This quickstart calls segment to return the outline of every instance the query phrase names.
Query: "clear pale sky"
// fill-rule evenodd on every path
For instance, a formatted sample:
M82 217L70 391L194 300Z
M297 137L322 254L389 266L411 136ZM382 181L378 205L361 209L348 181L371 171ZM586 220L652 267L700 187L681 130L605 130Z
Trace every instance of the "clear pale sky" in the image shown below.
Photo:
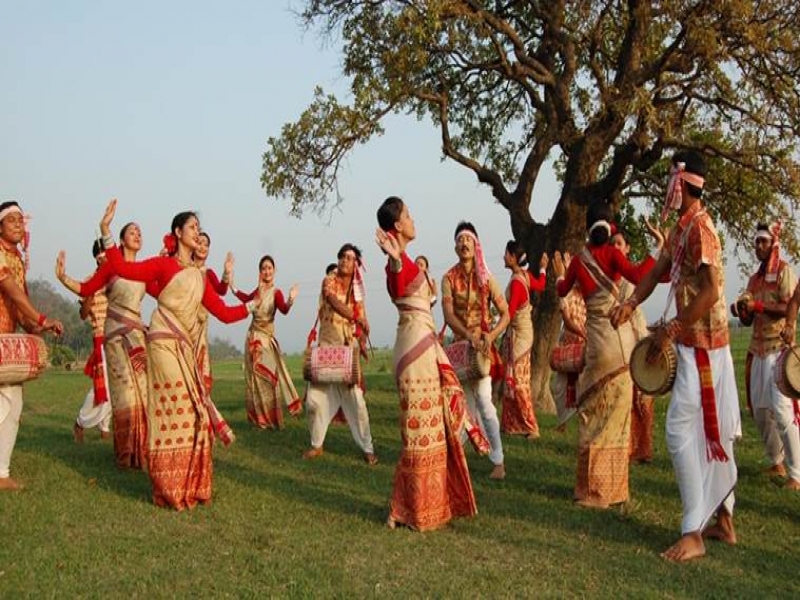
M409 251L428 255L436 279L456 261L451 236L458 220L470 220L477 226L492 271L504 287L509 277L502 264L502 252L511 234L507 214L468 170L440 159L438 134L430 125L405 116L389 120L386 134L353 152L339 184L345 204L324 218L309 213L301 221L289 215L287 201L266 197L260 187L261 159L267 141L306 107L317 84L346 98L347 82L339 73L337 48L324 46L314 32L304 32L290 9L301 4L282 1L193 2L0 1L0 77L5 84L0 100L0 200L16 199L33 218L31 278L44 278L69 295L54 278L53 267L58 249L67 251L67 273L81 280L93 271L90 247L103 209L111 197L120 199L114 231L132 219L142 226L144 241L140 259L156 254L175 212L195 209L213 241L209 263L219 274L227 249L236 255L236 285L249 291L255 285L258 257L269 252L276 259L278 288L300 284L300 296L290 316L277 318L277 336L286 351L301 350L314 319L321 278L342 243L353 242L363 248L367 265L367 307L375 346L392 345L397 317L385 291L382 256L374 243L375 211L385 197L397 194L407 202L416 221L418 237ZM532 211L535 218L547 221L560 189L552 173L545 173L536 186ZM242 344L248 322L227 327L212 320L211 334ZM743 284L731 267L727 269L726 293L730 302ZM662 289L645 306L649 318L660 315L666 293Z

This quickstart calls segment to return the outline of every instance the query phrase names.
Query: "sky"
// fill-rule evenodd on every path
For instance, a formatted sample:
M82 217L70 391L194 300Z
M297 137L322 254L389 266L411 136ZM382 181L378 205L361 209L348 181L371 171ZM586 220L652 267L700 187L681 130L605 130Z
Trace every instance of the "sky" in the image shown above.
M490 268L504 288L510 275L503 269L502 252L511 235L509 217L468 169L441 160L439 133L428 123L399 115L386 121L386 134L353 151L339 179L343 205L324 216L290 217L288 200L267 197L260 186L261 162L269 136L278 136L283 124L296 119L312 99L316 84L346 100L348 81L341 75L339 50L303 28L291 10L300 6L299 1L182 2L0 1L0 79L5 82L0 101L0 201L16 199L32 217L31 279L44 278L68 296L53 274L57 251L66 250L68 275L82 280L94 270L90 248L105 206L111 197L119 200L114 232L129 220L139 222L145 239L140 259L156 254L176 212L195 209L212 240L209 263L220 275L226 251L234 252L236 286L248 291L255 286L259 257L270 253L276 261L276 284L285 291L296 282L301 290L290 316L278 316L276 335L286 352L301 350L313 322L323 271L346 241L362 247L366 263L367 309L375 347L393 344L397 316L385 290L384 259L374 242L375 211L386 196L399 195L409 206L416 223L417 239L409 248L410 255L425 254L437 279L456 262L452 239L457 221L470 220L477 226ZM552 171L544 171L537 183L531 210L535 219L547 222L561 189ZM211 319L210 333L242 346L249 322L225 326ZM648 319L660 317L667 291L661 288L644 306ZM726 272L726 296L732 301L744 283L731 265ZM143 315L148 321L153 302L147 302Z

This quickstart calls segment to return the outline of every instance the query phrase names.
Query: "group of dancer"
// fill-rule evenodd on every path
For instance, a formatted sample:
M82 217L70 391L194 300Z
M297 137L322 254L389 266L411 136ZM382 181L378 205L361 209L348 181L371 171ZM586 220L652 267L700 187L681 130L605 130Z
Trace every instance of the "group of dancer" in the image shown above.
M253 316L245 345L246 417L256 428L282 428L284 409L297 416L305 403L311 436L305 459L320 457L330 422L345 420L368 465L377 464L362 381L309 383L302 402L275 337L275 312L289 313L299 292L295 284L286 297L275 285L276 262L270 255L260 259L258 286L248 294L235 288L232 256L228 254L221 279L206 264L211 240L192 211L176 214L159 256L137 261L143 235L135 222L124 225L116 241L110 231L117 204L113 199L106 208L93 249L98 269L82 282L67 276L63 251L57 257L56 276L81 299L81 315L91 321L95 343L85 370L93 382L72 429L79 443L86 428L97 426L106 437L113 421L114 455L119 468L146 470L151 481L154 503L179 510L212 500L213 439L229 444L235 437L214 403L207 334L209 313L227 324ZM634 344L648 333L639 306L661 281L672 283L665 317L674 298L678 315L656 325L650 359L671 344L677 353L676 375L667 416L666 438L683 502L682 536L662 556L680 562L705 554L704 536L734 544L733 507L737 473L732 442L741 434L737 393L730 350L720 240L700 198L707 169L700 153L676 153L661 222L677 211L677 221L666 239L652 226L658 254L634 265L627 258L630 247L605 201L590 205L587 215L587 244L575 257L555 251L552 264L565 322L559 344L575 343L582 351L580 373L558 374L551 380L561 423L573 414L579 425L575 501L584 506L603 509L629 500L629 461L652 458L653 398L637 392L628 366ZM532 273L523 244L512 240L506 246L503 262L512 275L504 292L487 267L476 227L461 221L453 235L458 262L442 276L440 298L446 327L485 365L459 380L431 313L440 295L423 256L412 261L406 250L417 234L408 205L392 196L378 208L376 242L387 257L387 291L399 314L394 356L402 450L395 472L387 524L423 531L439 528L458 516L475 516L477 508L464 448L467 439L492 462L491 480L507 477L501 433L540 437L531 390L532 293L544 291L550 258L544 253ZM792 270L779 256L779 228L758 227L755 251L762 265L747 285L749 294L731 308L734 314L754 327L747 367L748 401L776 473L788 475L788 488L800 489L800 409L776 389L773 376L776 354L793 336L800 295ZM322 346L349 346L362 353L368 334L360 248L344 243L322 282L316 323L308 341ZM25 236L22 210L15 202L0 204L0 331L61 332L61 324L34 309L25 293L25 262L19 248ZM22 405L21 386L0 386L0 489L19 489L8 472ZM158 301L148 326L142 321L141 305L146 293ZM501 417L493 402L493 382L500 382ZM222 299L230 290L241 303L228 305Z
M675 300L677 316L657 323L647 361L656 361L670 344L677 354L676 374L667 415L666 440L678 483L683 509L680 538L661 555L671 561L685 561L705 555L705 538L736 544L733 514L737 470L733 443L741 434L739 404L731 354L720 239L701 199L707 164L699 153L690 151L675 154L661 223L677 212L677 219L665 242L657 229L650 229L658 241L658 254L635 266L627 260L628 243L614 225L611 210L604 200L591 205L587 214L587 246L573 258L554 252L553 266L565 324L561 340L583 341L583 370L574 376L553 378L553 389L561 399L561 421L572 411L578 419L578 459L574 499L581 505L602 509L628 500L628 473L630 457L647 462L652 454L653 399L636 392L628 366L634 345L646 332L639 306L661 282L672 284L664 317ZM399 310L395 363L401 414L402 455L396 470L388 526L403 524L419 530L439 527L455 516L473 516L477 511L462 444L471 398L481 408L481 382L459 382L435 333L424 275L406 252L417 233L407 204L392 196L378 210L377 244L389 258L386 270L388 293ZM782 343L793 343L800 291L780 255L778 230L759 226L755 243L761 266L748 285L752 296L732 308L736 316L751 314L754 324L748 383L754 410L766 411L757 421L768 448L776 465L785 458L788 469L787 489L799 489L796 467L800 440L798 402L781 394L774 381L775 353ZM457 337L469 339L477 350L487 351L507 320L505 303L484 268L475 230L461 225L456 231L456 251L460 258L474 257L472 273L456 267L443 278L444 315ZM462 295L494 299L499 316L493 329L483 323L487 305L476 301L468 321L451 321L452 312L465 302ZM503 450L486 414L480 412L496 466L493 475L498 474ZM513 264L511 245L506 254L506 265ZM524 283L515 271L512 283ZM769 414L774 418L773 430L768 430ZM463 294L447 297L454 288ZM505 373L518 373L516 365Z

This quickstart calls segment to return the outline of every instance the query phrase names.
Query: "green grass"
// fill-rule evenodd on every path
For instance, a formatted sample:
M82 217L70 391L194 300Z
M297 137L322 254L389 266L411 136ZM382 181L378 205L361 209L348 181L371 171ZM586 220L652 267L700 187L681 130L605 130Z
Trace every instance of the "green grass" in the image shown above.
M309 463L300 458L309 441L305 418L288 420L284 432L256 431L246 422L241 366L233 363L215 365L215 399L239 436L231 448L215 448L214 504L181 513L155 508L150 502L149 482L145 474L119 471L114 467L111 442L101 442L96 431L88 431L83 447L73 444L70 427L89 381L80 374L53 370L26 386L23 420L12 465L13 474L27 484L24 492L0 494L0 597L122 597L359 596L756 597L799 595L800 494L791 494L762 474L766 462L750 416L743 417L745 436L736 449L740 473L735 517L740 543L735 548L709 543L707 557L686 565L667 564L657 555L679 535L680 502L663 436L666 401L658 402L654 463L631 466L631 500L625 508L595 513L572 504L575 462L575 424L565 435L554 432L554 417L540 416L543 437L536 442L506 437L508 479L498 484L487 481L490 463L467 450L480 513L474 520L456 520L445 530L423 534L384 528L394 468L400 449L391 357L383 352L375 357L368 370L368 399L379 466L366 467L346 427L330 426L324 457ZM746 337L737 337L733 348L740 377ZM299 374L299 357L291 358L290 369Z

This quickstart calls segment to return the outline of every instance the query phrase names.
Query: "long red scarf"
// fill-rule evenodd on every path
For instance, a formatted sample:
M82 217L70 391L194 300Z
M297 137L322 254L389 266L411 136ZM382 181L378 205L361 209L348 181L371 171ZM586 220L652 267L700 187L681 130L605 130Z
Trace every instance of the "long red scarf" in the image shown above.
M706 441L707 457L709 461L718 460L726 463L729 459L721 443L716 407L716 400L713 382L713 377L709 358L707 350L702 348L694 348L696 362L698 370L701 389L701 402L703 417L703 422Z
M93 337L93 350L84 367L84 374L91 378L93 383L94 399L94 405L97 406L109 400L105 374L105 366L103 356L103 345L104 339L103 335L98 335Z

